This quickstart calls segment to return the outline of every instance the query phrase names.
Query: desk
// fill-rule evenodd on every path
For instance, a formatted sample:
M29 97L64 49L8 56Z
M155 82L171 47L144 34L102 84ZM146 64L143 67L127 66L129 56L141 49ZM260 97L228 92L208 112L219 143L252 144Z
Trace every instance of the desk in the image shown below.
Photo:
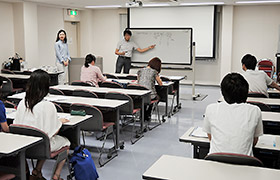
M258 142L254 148L254 156L258 158L264 163L265 167L267 167L280 168L279 164L278 159L280 155L280 144L277 143L280 141L280 136L276 135L271 135L263 134L265 135L260 136ZM195 128L191 127L184 135L179 138L180 143L181 142L190 143L193 145L193 156L194 158L203 159L205 158L209 151L210 145L208 138L202 137L195 137L191 136L191 134ZM273 143L276 142L275 146L274 147Z
M260 102L266 104L271 107L272 111L274 111L279 112L280 110L280 99L274 98L257 98L249 97L248 96L247 101L251 101Z
M137 108L137 102L140 101L139 104L139 105L141 109L141 131L145 130L144 129L144 103L149 104L151 100L150 93L151 95L151 92L147 90L140 90L120 89L116 88L112 89L113 88L97 87L91 87L81 86L63 85L59 85L55 86L52 86L52 88L56 88L61 90L67 95L72 95L73 91L77 89L82 89L94 92L94 93L98 94L99 97L104 97L106 93L114 91L116 92L120 92L126 94L130 96L134 99L134 104Z
M44 98L49 101L55 102L62 105L63 108L64 106L65 112L69 111L70 105L74 103L80 103L95 106L101 110L110 110L113 112L109 114L111 114L115 123L116 131L116 143L117 147L116 148L120 147L124 147L124 142L120 142L119 137L120 128L119 125L119 109L127 103L129 101L117 100L106 99L92 98L79 97L71 96L51 95L49 95ZM7 97L10 99L22 99L25 97L25 93L20 93Z
M269 88L268 90L269 96L269 98L280 98L280 91L276 90L278 89L273 88Z
M16 155L18 154L20 163L18 168L4 167L0 166L1 170L2 171L15 174L21 179L24 180L26 179L26 174L25 151L32 146L33 146L41 141L43 139L40 137L36 137L20 135L0 132L0 140L1 144L0 149L0 158L3 157Z
M262 111L262 116L263 124L264 134L269 134L280 135L280 113L278 112L266 112Z
M174 82L169 82L163 81L162 84L162 86L158 86L157 82L156 85L157 94L158 94L160 98L160 102L165 102L165 113L162 117L164 122L164 118L167 116L170 117L170 115L168 113L168 96L169 92L172 92L174 84ZM122 79L108 79L106 80L112 82L116 81L123 84L137 84L137 82L136 80Z
M265 180L265 179L269 180L278 179L280 174L279 170L270 169L250 166L234 165L216 162L203 160L194 159L182 157L166 155L163 155L142 175L143 179L156 180L168 180L166 179L175 180L184 180L188 179L193 180Z

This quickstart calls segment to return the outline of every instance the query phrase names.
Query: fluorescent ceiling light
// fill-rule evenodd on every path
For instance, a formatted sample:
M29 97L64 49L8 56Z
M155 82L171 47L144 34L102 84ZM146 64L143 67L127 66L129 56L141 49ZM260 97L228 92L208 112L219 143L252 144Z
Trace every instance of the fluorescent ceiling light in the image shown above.
M170 4L166 3L157 3L153 4L143 4L143 7L159 7L166 6L170 6Z
M204 5L222 5L226 3L222 2L198 2L196 3L180 3L180 5L185 6L189 6Z
M120 5L102 5L98 6L85 6L85 8L119 8L123 6Z
M280 3L280 1L278 0L273 1L271 0L272 1L269 0L267 1L238 1L235 3L240 4L248 4L263 3Z

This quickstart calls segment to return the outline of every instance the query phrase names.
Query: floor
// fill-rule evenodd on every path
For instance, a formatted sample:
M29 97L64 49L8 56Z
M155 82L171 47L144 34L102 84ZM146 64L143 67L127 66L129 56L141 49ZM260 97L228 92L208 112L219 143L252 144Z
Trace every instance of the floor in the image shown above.
M97 161L97 153L92 153L92 156L95 163L101 180L138 180L142 179L142 174L163 154L187 157L192 157L192 150L191 145L179 142L179 137L183 135L191 126L202 126L203 120L203 114L207 105L216 102L221 96L219 87L199 86L196 87L196 93L201 93L199 94L208 96L201 101L195 101L186 98L191 92L191 86L181 85L181 93L183 98L181 101L182 105L182 109L171 118L167 118L166 122L151 131L146 132L143 138L139 140L136 144L132 145L129 140L130 132L124 130L121 135L121 138L125 140L125 146L124 150L119 150L117 157L103 167L100 168ZM43 175L48 179L50 179L51 169L54 163L53 161L47 161L43 169ZM93 144L91 145L101 144L93 136L87 136L86 139L87 144ZM61 175L66 180L67 170L65 165ZM163 112L164 108L163 109L164 104L160 104L160 112ZM108 141L108 146L112 145L112 143Z

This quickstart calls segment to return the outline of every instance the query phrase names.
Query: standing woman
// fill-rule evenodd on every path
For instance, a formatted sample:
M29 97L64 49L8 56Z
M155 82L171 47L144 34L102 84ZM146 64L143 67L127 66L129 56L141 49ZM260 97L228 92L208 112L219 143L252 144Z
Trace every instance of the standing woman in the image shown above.
M67 76L68 74L68 67L69 63L71 60L68 47L67 40L67 36L65 31L63 30L59 30L58 34L57 32L57 37L55 45L56 59L56 65L58 69L59 72L63 72L62 73L58 75L58 84L66 84L68 80Z

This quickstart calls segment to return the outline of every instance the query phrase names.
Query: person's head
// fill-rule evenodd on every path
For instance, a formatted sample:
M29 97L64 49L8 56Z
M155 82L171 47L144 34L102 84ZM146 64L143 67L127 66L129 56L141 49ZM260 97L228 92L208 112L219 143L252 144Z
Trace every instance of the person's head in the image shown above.
M161 60L157 57L155 57L149 61L148 66L153 69L157 71L159 74L161 71Z
M250 54L246 54L242 59L241 61L242 65L242 68L245 72L247 69L254 70L255 70L256 64L257 66L257 61L256 57Z
M243 76L237 73L228 73L223 79L221 83L221 88L222 94L225 100L228 104L239 103L245 103L247 99L249 86L247 81L245 80Z
M38 103L43 100L44 97L49 93L50 79L48 73L40 69L38 69L32 73L27 83L26 88L25 104L27 108L31 110L32 113L33 111L33 107Z
M89 64L95 65L94 64L96 60L96 57L94 55L90 54L88 54L85 59L85 64L84 65L85 67L89 67Z
M57 36L56 42L60 40L66 43L67 43L67 38L66 31L62 29L58 31Z
M125 29L124 33L123 31L124 39L127 41L129 41L132 35L132 33L129 29Z

